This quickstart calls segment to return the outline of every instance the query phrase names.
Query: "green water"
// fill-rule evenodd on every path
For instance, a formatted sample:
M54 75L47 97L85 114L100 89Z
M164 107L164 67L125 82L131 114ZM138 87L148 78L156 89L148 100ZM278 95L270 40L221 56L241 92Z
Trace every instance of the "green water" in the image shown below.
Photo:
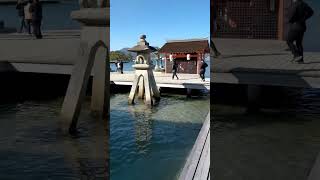
M59 121L59 117L63 98L54 98L43 100L27 100L3 103L0 103L0 121L1 125L0 138L0 179L8 180L19 179L27 180L42 179L57 179L61 180L68 179L105 179L108 173L107 154L107 129L105 120L98 120L90 116L89 99L85 102L80 116L78 125L79 133L77 136L63 135Z
M205 118L209 110L209 101L208 97L197 97L192 99L188 99L184 96L178 95L163 95L158 105L151 109L147 108L140 100L136 105L128 105L127 100L129 94L115 94L111 99L111 107L110 138L111 150L110 154L111 172L111 180L123 180L127 179L134 180L168 180L174 179L178 176L179 172L183 166L186 158L193 145Z
M279 180L287 179L294 180L302 180L307 179L309 174L320 151L320 123L319 119L320 115L320 94L319 90L313 89L291 89L287 88L287 92L281 98L281 93L272 93L263 97L269 99L269 103L265 101L261 104L268 104L269 108L263 108L258 114L245 114L246 108L241 105L216 103L212 104L212 118L211 127L212 134L211 155L214 174L213 178L224 180L234 179L241 180L270 180L268 179ZM238 101L236 97L234 101Z

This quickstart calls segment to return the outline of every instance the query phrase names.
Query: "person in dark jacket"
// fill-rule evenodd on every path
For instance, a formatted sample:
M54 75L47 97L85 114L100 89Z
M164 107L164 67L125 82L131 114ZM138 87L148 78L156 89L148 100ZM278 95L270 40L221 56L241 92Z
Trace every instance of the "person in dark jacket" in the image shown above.
M172 69L173 76L172 74L172 78L173 80L175 76L178 80L179 79L177 75L178 66L176 62L174 60L173 64Z
M32 22L33 32L35 36L37 39L41 39L42 37L41 29L42 15L42 6L41 2L38 1L40 0L33 0L33 2L31 6L30 7L30 11L32 14Z
M122 75L123 73L123 68L124 64L122 60L121 60L119 64L120 68L120 71Z
M17 3L16 8L18 11L18 15L20 19L20 27L18 32L21 33L23 32L23 29L27 29L27 27L25 21L25 17L24 8L27 3L27 0L26 2L22 0L18 0Z
M290 26L289 29L287 39L287 43L293 55L294 56L293 61L300 63L303 63L303 38L307 28L306 25L306 20L310 18L313 14L314 13L311 7L306 3L302 0L295 0L289 12L289 16L288 18Z
M208 64L203 60L202 59L202 63L200 67L200 76L203 82L204 80L205 82L205 75L206 67L208 67Z

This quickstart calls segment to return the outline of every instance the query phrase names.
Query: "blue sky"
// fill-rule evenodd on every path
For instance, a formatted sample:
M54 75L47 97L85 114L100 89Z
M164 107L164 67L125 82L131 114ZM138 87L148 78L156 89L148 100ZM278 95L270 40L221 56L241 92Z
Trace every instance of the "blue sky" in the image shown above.
M118 50L125 47L133 47L137 42L141 34L147 34L147 40L151 45L160 47L169 39L178 39L201 38L208 38L210 33L210 0L111 0L111 9L110 16L111 20L110 35L110 40L111 50Z

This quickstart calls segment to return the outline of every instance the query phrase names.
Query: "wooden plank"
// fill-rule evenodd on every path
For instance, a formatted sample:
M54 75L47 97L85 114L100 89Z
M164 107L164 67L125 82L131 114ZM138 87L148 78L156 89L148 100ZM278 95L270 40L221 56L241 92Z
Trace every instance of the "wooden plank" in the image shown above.
M287 75L282 74L262 73L211 73L212 77L213 77L211 82L214 83L236 84L245 84L260 85L281 86L291 87L306 88L320 88L320 77L309 77L305 76Z
M280 86L297 87L320 88L320 52L304 52L304 59L305 63L299 64L291 62L292 58L292 54L288 51L284 50L288 47L284 41L274 40L264 40L242 39L223 39L215 38L215 44L222 53L222 57L216 58L212 57L211 69L211 83L244 84L265 85Z
M210 79L206 77L206 82L201 81L199 75L195 74L181 74L179 75L180 79L178 80L172 80L171 74L163 73L154 73L154 78L156 82L157 87L179 88L187 89L185 88L193 89L206 90L210 90ZM123 74L113 73L110 74L110 81L117 85L132 85L132 83L134 75L132 72L127 72Z
M192 180L196 171L201 155L203 151L204 145L207 139L209 131L210 131L210 112L209 112L203 125L201 129L193 147L186 161L184 168L183 168L181 174L180 172L179 180Z
M203 180L207 178L209 173L210 163L210 132L208 132L207 139L205 143L204 148L199 161L195 174L193 179L196 180Z

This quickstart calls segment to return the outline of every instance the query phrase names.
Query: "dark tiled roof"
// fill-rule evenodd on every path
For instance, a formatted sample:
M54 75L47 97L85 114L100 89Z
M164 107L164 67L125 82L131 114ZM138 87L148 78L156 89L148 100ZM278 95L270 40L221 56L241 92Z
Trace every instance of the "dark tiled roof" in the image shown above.
M210 52L208 42L207 40L195 40L193 41L179 41L167 42L161 49L160 47L159 53L194 53L204 51L205 53L209 53Z
M143 45L137 45L132 48L128 49L128 51L135 52L147 51L151 51L153 52L157 51L157 49L151 46Z

